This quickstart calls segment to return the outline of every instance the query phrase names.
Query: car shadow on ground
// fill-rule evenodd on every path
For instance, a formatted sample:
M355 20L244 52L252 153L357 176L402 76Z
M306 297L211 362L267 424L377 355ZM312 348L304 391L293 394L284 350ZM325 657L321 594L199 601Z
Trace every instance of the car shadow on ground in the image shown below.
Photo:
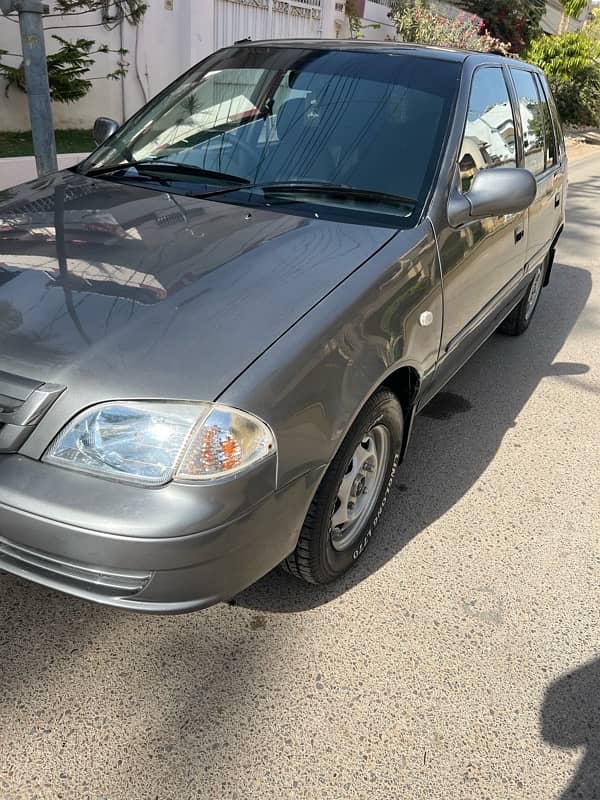
M270 691L279 692L274 655L289 647L289 625L264 631L252 614L222 606L206 612L179 616L141 616L70 597L7 575L0 576L0 683L2 690L0 800L22 800L35 797L72 798L121 798L179 800L186 798L243 796L246 775L254 769L251 737L267 711L257 712L256 701ZM232 719L245 720L239 736L233 735L227 723Z
M355 570L337 584L324 588L308 587L286 575L272 573L236 598L239 608L218 607L203 614L142 618L61 595L8 576L1 578L0 675L3 697L4 764L0 771L1 800L44 795L50 783L55 797L96 796L183 798L188 797L246 796L246 777L256 771L255 733L280 716L289 675L281 673L281 653L287 653L286 661L303 660L302 639L293 634L305 624L301 616L288 615L283 624L265 625L263 616L246 610L296 612L326 603L374 573L433 521L439 518L477 482L530 396L544 379L574 381L589 368L584 364L566 363L556 356L581 313L591 288L591 276L585 269L559 265L530 330L522 339L494 336L418 420L411 449L396 482L390 515ZM600 695L597 669L594 665L551 687L543 709L543 738L564 748L587 743L588 750L575 787L591 787L586 797L596 797L599 737L593 707ZM77 781L76 771L86 773L87 788ZM562 800L572 800L579 795L566 793ZM240 722L232 731L230 719Z
M563 676L552 684L546 692L541 713L541 728L544 741L558 747L572 750L580 748L584 749L576 774L560 796L560 800L594 800L600 797L600 660L594 660L574 671Z
M539 307L529 329L522 337L514 338L496 334L475 355L417 418L407 456L399 471L388 502L389 508L368 548L352 570L336 582L324 587L309 586L277 569L235 598L233 602L244 607L270 612L298 612L327 603L367 578L400 552L413 538L442 516L474 486L494 457L507 431L518 424L518 415L541 381L547 378L575 382L590 369L585 363L564 363L556 358L583 309L591 290L591 275L587 270L563 264L555 264L551 284L543 293Z

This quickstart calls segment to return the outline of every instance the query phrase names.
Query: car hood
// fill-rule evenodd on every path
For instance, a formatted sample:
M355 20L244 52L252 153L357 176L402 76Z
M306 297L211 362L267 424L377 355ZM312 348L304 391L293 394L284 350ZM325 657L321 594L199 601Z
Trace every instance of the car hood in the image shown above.
M244 369L313 306L395 234L391 229L349 224L183 196L64 172L0 193L0 370L69 387L87 386L85 394L99 398L170 398L215 399Z

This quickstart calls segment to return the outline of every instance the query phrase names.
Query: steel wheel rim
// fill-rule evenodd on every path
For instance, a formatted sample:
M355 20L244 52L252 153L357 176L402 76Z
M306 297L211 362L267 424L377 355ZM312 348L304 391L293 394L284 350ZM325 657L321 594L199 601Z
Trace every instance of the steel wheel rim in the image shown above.
M528 292L526 309L525 312L525 319L528 321L532 314L540 294L542 286L542 279L543 273L541 265L536 272Z
M330 538L332 546L336 551L347 550L359 537L365 524L374 509L387 472L390 448L390 432L384 425L377 424L364 435L353 454L338 488L330 523Z

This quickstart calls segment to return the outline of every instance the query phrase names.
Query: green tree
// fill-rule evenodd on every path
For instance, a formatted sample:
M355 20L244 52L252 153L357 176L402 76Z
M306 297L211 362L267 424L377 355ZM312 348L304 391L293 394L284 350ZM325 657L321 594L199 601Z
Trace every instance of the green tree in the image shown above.
M491 35L510 43L512 52L521 52L526 46L540 31L540 22L545 10L545 0L458 0L459 6L481 18L484 22L486 28Z
M590 19L586 24L584 29L586 34L593 40L600 41L600 8L593 8L591 11L591 15Z
M595 38L594 29L590 32L587 26L579 31L566 33L555 36L541 36L532 42L526 53L527 60L541 67L546 73L550 81L560 113L564 121L575 124L586 125L600 125L600 38Z
M581 72L596 66L600 57L600 41L593 39L585 28L575 32L570 32L554 36L541 36L533 41L527 51L527 59L539 66L550 76L566 81L574 78Z
M491 35L511 44L512 53L520 53L525 51L531 42L541 34L540 24L546 8L546 0L456 0L459 6L481 18L484 22L487 30ZM585 9L588 5L588 0L565 0L562 4L564 11L564 18L572 17L577 18Z
M396 0L393 4L389 16L403 40L417 43L476 50L482 52L494 51L508 54L509 47L505 42L490 35L477 17L463 12L450 19L424 0Z
M364 36L363 31L367 29L378 29L381 27L379 23L374 23L363 25L360 15L357 10L356 4L356 0L346 0L345 5L345 12L349 26L351 39L359 39Z
M60 43L60 47L47 57L49 85L52 100L59 102L73 102L84 97L92 86L92 81L100 78L89 76L97 54L113 52L122 57L128 52L122 49L112 50L106 45L97 43L93 38L78 38L74 40L68 40L54 33L51 37ZM136 0L55 0L52 12L43 19L52 23L53 17L68 18L91 12L100 12L101 20L85 27L104 27L109 29L127 20L133 24L138 24L147 9L147 3ZM19 54L0 50L0 73L5 79L7 96L11 86L26 92L24 68L23 61L15 65L4 62L6 58L22 58ZM101 77L103 79L118 79L126 73L126 68L120 63L116 69ZM46 29L51 30L59 26L46 23Z

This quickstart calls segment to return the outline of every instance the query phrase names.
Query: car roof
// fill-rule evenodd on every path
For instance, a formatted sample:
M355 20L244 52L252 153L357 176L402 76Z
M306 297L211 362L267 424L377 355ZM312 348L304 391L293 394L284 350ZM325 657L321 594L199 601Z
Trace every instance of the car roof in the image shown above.
M396 54L401 53L462 63L466 60L505 63L515 65L525 66L535 71L539 71L536 67L520 60L486 52L401 42L347 39L305 39L248 40L238 42L237 46L243 47L264 46L286 48L297 48L336 51L357 51Z

